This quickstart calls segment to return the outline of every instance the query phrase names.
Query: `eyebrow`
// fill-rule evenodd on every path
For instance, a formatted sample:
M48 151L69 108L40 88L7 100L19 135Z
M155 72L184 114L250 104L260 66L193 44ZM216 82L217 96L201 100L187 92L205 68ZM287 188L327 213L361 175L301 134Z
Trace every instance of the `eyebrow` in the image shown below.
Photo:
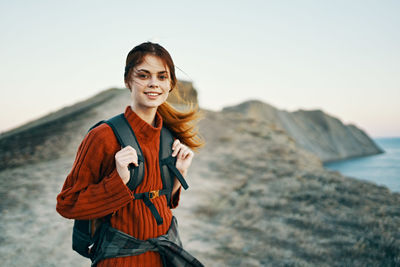
M151 72L145 69L140 69L136 71L141 72L143 72L151 74ZM158 72L158 74L160 74L169 73L165 70L163 71Z

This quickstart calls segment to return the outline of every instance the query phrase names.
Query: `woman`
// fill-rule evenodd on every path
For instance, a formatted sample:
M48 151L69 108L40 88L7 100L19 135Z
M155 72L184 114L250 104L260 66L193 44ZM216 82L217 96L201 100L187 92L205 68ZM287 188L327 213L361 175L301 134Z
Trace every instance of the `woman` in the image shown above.
M130 179L130 172L128 168L130 164L138 165L137 151L130 146L121 148L111 128L105 123L96 127L89 132L80 145L73 167L65 182L61 192L57 198L57 210L63 217L84 220L90 220L104 217L111 214L110 225L115 228L136 238L142 240L158 237L167 233L172 221L172 213L169 207L174 208L178 205L181 186L175 177L170 203L168 203L164 194L151 200L162 218L163 224L158 224L149 208L141 201L134 199L134 194L153 191L163 188L159 165L159 158L160 132L163 125L170 129L176 138L172 146L172 156L176 158L176 167L185 178L194 156L193 150L203 145L194 129L194 121L197 117L197 112L193 109L186 113L179 112L170 106L166 101L169 94L175 87L177 83L173 61L169 54L162 46L148 41L137 46L128 53L124 77L126 87L131 91L131 105L125 108L124 115L132 128L142 151L145 162L144 180L133 192L126 186ZM136 256L122 257L105 259L99 262L97 266L163 266L163 261L159 253L150 251Z

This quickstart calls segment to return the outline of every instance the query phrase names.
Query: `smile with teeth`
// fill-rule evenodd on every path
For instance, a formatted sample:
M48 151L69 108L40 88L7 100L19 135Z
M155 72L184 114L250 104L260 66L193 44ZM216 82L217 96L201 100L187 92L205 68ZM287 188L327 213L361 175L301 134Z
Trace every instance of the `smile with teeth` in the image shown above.
M156 96L160 95L160 93L146 92L148 93L144 93L150 96Z

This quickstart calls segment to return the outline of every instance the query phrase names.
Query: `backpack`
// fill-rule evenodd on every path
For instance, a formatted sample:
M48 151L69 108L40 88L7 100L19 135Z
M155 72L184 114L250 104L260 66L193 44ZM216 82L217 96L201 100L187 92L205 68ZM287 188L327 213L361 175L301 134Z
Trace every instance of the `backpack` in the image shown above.
M175 176L186 191L188 186L184 178L175 166L176 158L171 156L172 152L172 145L174 141L172 133L167 128L163 126L160 136L160 140L159 163L163 187L163 189L142 193L134 194L134 200L143 200L145 204L150 210L155 218L158 225L162 224L163 220L153 203L149 200L162 195L166 195L168 205L170 207L172 190ZM126 185L133 192L143 180L144 176L145 163L142 151L133 130L130 126L123 113L108 120L99 122L90 128L89 131L103 123L107 123L112 129L119 143L122 147L131 146L136 150L138 158L138 166L136 167L132 164L128 167L130 171L130 179ZM99 231L96 231L101 223L101 219L95 220L74 220L72 240L72 248L81 255L88 258L92 258L99 236ZM111 214L102 219L103 222L109 221L112 215Z

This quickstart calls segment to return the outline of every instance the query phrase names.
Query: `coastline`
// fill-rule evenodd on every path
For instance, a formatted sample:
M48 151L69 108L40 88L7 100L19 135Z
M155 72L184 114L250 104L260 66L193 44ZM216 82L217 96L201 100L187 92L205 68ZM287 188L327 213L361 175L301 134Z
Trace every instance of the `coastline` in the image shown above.
M344 175L364 181L371 181L378 185L383 185L388 187L392 192L400 192L400 168L398 164L396 164L396 159L400 160L400 151L396 152L395 148L391 147L390 144L398 144L400 148L400 137L381 137L372 139L386 152L374 155L370 155L361 157L355 157L336 161L324 162L323 165L326 169L338 171Z

